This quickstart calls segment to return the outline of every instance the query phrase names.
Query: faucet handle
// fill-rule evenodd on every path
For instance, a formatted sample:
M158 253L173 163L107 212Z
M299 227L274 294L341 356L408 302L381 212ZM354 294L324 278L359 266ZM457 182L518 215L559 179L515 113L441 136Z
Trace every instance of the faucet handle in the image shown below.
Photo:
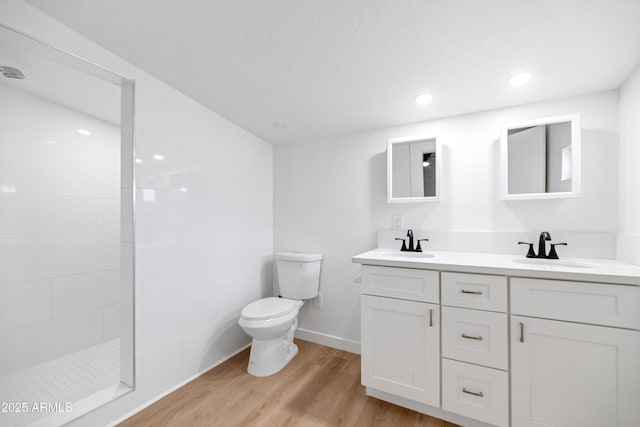
M550 244L551 248L547 257L549 259L559 259L558 255L556 251L555 246L559 246L557 245L563 246L567 246L567 243L557 243L553 244L554 243Z
M429 239L425 238L423 239L417 239L417 244L415 250L417 252L421 252L423 251L420 244L421 241L429 241Z
M403 251L407 251L406 244L406 243L405 239L401 238L395 238L395 240L401 240L402 242L402 246L400 250Z
M533 248L533 243L525 242L518 242L518 244L524 244L529 245L528 253L526 255L527 258L536 258L536 256L535 252Z

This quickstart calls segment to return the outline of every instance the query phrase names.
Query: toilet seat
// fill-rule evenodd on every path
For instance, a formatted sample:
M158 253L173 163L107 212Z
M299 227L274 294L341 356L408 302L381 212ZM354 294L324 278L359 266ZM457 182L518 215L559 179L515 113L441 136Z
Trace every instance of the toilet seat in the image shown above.
M283 316L295 310L299 306L298 301L286 299L287 298L267 297L251 303L244 307L241 313L241 318L253 321L272 319Z

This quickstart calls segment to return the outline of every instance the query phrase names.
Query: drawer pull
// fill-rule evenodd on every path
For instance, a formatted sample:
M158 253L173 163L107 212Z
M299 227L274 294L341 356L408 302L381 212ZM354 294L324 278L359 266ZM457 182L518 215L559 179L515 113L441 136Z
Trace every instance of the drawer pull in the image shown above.
M523 343L524 343L524 324L523 322L519 322L520 332L520 342Z
M482 295L482 291L475 291L462 289L461 292L461 293L465 294Z
M462 338L469 339L477 340L479 341L483 341L483 337L481 336L473 336L467 335L463 333L462 336Z
M465 388L464 388L461 390L465 393L480 397L482 397L484 396L483 392L476 392L468 390Z
M433 309L430 309L429 312L429 326L432 327L433 325Z

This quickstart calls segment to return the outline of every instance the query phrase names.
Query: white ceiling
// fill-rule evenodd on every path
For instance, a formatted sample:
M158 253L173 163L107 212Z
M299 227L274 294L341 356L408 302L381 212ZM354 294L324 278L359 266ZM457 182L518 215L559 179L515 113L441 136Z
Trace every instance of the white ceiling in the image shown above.
M603 90L617 88L640 62L640 0L259 0L109 0L27 0L59 20L265 140L275 143L310 139ZM514 89L505 84L509 76L524 69L533 72L533 80L525 87ZM431 105L420 107L413 102L414 95L428 91L434 98ZM287 123L287 129L277 129L272 122Z

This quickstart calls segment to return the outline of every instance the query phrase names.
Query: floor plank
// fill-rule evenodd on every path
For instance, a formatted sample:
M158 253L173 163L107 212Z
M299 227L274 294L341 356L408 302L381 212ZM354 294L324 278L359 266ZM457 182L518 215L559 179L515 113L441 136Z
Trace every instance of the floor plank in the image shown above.
M283 370L272 376L264 378L253 377L246 372L249 355L249 348L121 423L121 427L144 427L265 426L340 427L353 426L391 426L456 427L450 423L366 396L364 387L360 383L360 356L301 340L295 340L299 347L299 353Z

